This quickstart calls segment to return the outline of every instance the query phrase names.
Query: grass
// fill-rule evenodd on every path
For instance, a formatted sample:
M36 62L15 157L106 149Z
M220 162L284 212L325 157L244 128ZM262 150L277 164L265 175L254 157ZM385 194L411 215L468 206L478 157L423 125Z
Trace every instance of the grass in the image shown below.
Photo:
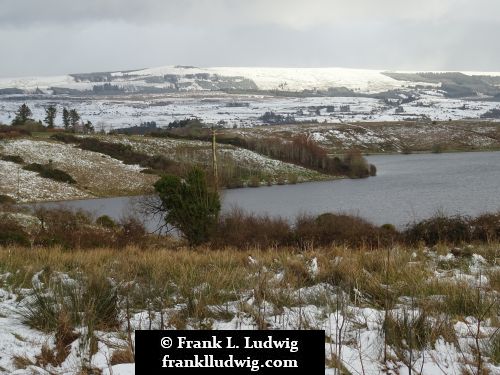
M453 325L458 321L467 322L468 317L479 316L483 323L498 328L498 302L493 291L497 287L493 279L482 288L459 280L442 276L448 270L439 268L439 255L421 248L398 247L375 250L367 248L354 250L341 246L330 246L304 251L283 247L274 247L264 250L250 249L245 252L231 248L214 250L206 247L187 249L180 243L172 243L145 249L132 246L120 249L65 250L57 247L27 248L10 246L0 250L0 274L11 273L1 282L0 287L20 294L24 288L32 288L31 294L25 295L20 300L25 321L32 327L55 334L55 345L42 350L38 362L57 364L68 355L67 346L76 339L83 340L92 348L96 345L96 331L118 332L127 338L137 313L143 313L140 324L143 329L189 328L212 329L215 323L245 318L261 329L275 328L288 321L304 329L315 327L315 319L302 311L314 305L325 317L340 310L349 317L353 310L366 308L389 312L379 328L385 332L386 341L397 357L405 363L408 350L421 351L431 347L439 337L453 345L459 345ZM111 358L112 364L133 362L133 345L129 338L130 344L117 348ZM484 271L494 270L494 255L499 243L476 246L473 251L490 260ZM498 338L492 337L484 347L483 357L498 361ZM42 286L33 289L33 274L43 271L38 277ZM312 274L311 267L313 261L318 263L318 271ZM85 335L78 338L79 327L85 327ZM26 362L20 357L17 362L21 366ZM359 329L368 329L358 322Z

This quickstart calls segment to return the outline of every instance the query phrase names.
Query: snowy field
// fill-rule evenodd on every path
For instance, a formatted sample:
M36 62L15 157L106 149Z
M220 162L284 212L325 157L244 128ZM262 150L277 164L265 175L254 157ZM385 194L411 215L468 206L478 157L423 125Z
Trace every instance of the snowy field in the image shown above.
M447 99L440 96L428 95L419 100L401 105L403 112L397 113L395 106L387 106L382 100L370 98L340 97L333 98L322 97L294 98L248 95L232 95L214 92L201 94L174 94L129 96L78 98L43 96L26 98L13 96L8 99L0 95L0 123L11 123L19 106L25 103L32 109L34 118L43 120L46 106L54 103L59 109L57 124L62 125L61 113L63 107L74 108L81 114L82 119L91 121L98 130L108 131L114 128L137 126L144 122L155 121L158 126L166 126L172 121L196 117L210 124L221 124L226 127L249 127L266 124L261 118L267 111L284 116L291 116L298 122L338 123L347 122L368 121L372 122L385 121L419 120L423 119L444 121L448 120L477 119L491 109L500 108L500 103L488 101L470 101L458 99ZM341 106L349 106L349 111L341 111Z
M50 200L54 201L104 196L127 195L141 194L149 191L157 177L141 173L142 168L137 165L126 165L120 161L99 153L79 149L71 145L41 140L25 139L0 142L0 155L12 155L21 157L25 163L29 164L33 163L46 164L50 162L53 166L68 173L77 181L76 186L40 177L35 173L21 169L22 165L1 161L0 178L0 192L22 201L43 201ZM19 185L19 195L17 191Z
M407 119L453 120L462 119L477 119L489 110L500 107L500 103L495 97L496 92L500 94L500 73L467 72L463 73L451 72L453 90L468 89L459 93L465 98L470 96L474 99L454 99L448 93L449 76L445 76L444 81L412 72L399 72L398 79L392 78L389 71L334 68L215 68L175 67L169 66L124 72L90 73L46 77L0 78L0 122L10 123L18 106L25 102L32 108L36 119L44 119L44 108L50 104L77 109L84 119L92 121L99 129L109 130L113 128L138 125L143 122L154 121L160 126L189 117L197 117L208 123L220 123L227 127L247 127L264 124L260 117L268 111L284 116L291 116L298 122L395 121ZM483 83L478 86L473 85L477 80ZM419 77L427 82L418 82Z
M82 253L78 251L70 261L83 267L65 272L59 268L71 256L56 252L56 265L43 266L52 257L42 250L31 266L16 271L15 265L23 265L17 257L0 271L0 374L74 374L85 368L111 375L134 375L133 357L122 354L129 351L134 329L263 329L325 329L325 375L339 374L333 367L339 362L349 374L377 375L383 373L395 375L411 371L423 375L456 375L476 372L479 362L486 374L500 374L500 366L492 362L491 340L497 341L498 321L495 317L495 310L475 315L451 315L439 301L450 303L459 297L454 294L461 289L481 297L481 307L498 297L492 279L500 271L494 257L473 252L470 258L462 259L451 254L441 255L434 250L422 249L408 252L395 249L390 253L405 271L397 273L397 281L386 287L378 278L382 275L367 266L378 264L372 254L365 254L364 267L355 287L349 292L326 277L330 271L342 275L341 267L352 267L358 260L347 259L347 252L306 254L251 254L233 253L218 261L185 254L156 254L149 260L147 253L132 253L138 260L115 259L109 251ZM68 308L82 308L72 304L73 293L85 293L88 287L89 266L107 270L107 290L117 295L119 329L98 330L86 325L55 328L66 333L67 350L61 355L60 335L32 327L27 322L27 307L41 298L65 298ZM164 265L170 272L168 285L155 285L156 280L132 276L148 269L153 258L164 262L169 257L175 258L175 264ZM385 342L383 323L386 319L427 337L418 337L414 347L406 344L404 330ZM400 296L388 311L376 306L374 294L385 289ZM409 296L411 279L404 276L408 272L413 273L423 289L425 297ZM227 274L214 278L206 275L205 264ZM234 290L222 290L224 283L235 278L240 284L233 285ZM463 311L475 312L471 306L452 306ZM189 303L194 303L198 308L189 314ZM201 275L183 274L197 269ZM216 295L225 302L214 303ZM435 312L428 302L432 303L439 307ZM477 347L483 355L478 362ZM233 271L225 269L229 263ZM238 277L229 272L239 272ZM150 306L142 309L138 305ZM52 363L43 362L50 358Z

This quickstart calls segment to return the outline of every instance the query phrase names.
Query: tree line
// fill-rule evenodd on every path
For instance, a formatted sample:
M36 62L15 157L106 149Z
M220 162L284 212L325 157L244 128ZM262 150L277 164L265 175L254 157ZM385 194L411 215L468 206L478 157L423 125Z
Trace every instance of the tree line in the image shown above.
M69 109L63 106L62 113L62 124L65 130L69 131L87 133L94 133L94 127L90 121L84 122L76 109ZM12 126L21 126L36 122L36 121L33 117L33 113L27 104L23 103L18 109L12 122ZM57 107L54 105L50 105L45 108L45 116L43 121L46 125L47 129L54 129L56 125L56 119L58 111ZM39 119L38 124L42 123Z

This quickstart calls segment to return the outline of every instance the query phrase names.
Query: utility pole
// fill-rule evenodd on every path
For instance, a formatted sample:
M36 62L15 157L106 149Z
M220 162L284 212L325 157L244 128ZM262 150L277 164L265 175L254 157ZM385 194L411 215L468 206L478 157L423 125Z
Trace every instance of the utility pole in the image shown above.
M19 197L20 193L20 167L18 167L17 172L17 200L19 203L20 195Z
M214 126L212 126L212 152L213 170L213 174L215 191L218 192L218 170L217 166L216 145L216 130Z

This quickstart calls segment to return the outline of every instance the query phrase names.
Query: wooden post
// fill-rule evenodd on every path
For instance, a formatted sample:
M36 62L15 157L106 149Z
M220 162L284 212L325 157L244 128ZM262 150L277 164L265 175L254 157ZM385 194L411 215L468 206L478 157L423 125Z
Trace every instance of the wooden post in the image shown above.
M212 126L212 152L213 170L214 186L216 191L218 191L218 171L217 166L216 145L216 130L214 126Z
M20 199L20 168L18 165L17 172L17 200L19 203Z

